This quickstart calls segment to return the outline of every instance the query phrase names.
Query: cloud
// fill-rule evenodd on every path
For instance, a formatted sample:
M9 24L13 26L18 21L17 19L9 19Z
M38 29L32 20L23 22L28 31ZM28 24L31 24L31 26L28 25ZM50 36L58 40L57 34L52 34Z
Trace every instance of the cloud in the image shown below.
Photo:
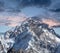
M46 6L51 9L54 8L52 9L59 8L60 8L59 3L60 5L60 0L25 0L27 1L23 0L0 0L0 11L4 11L13 12L21 12L20 8L21 10L22 6L24 8L28 6L39 6L40 7L41 6L46 7ZM8 4L8 5L7 6L7 4Z
M18 25L25 20L26 20L26 16L24 14L20 14L18 15L14 16L16 15L12 16L0 16L0 25L5 25L9 26L14 27Z
M24 8L28 6L49 6L51 4L51 0L0 0L0 13L2 11L15 12L21 12L20 8L21 10L22 6Z
M12 27L14 27L18 25L21 25L19 24L27 19L27 15L26 17L23 13L21 13L17 15L4 15L6 16L1 15L0 18L0 25L4 25ZM41 19L39 20L42 21L44 23L48 24L50 26L55 26L60 25L60 20L59 22L57 17L55 20L52 16L52 18L45 18L47 17L43 18L42 17L40 18L36 17L36 18L34 16L34 19ZM33 17L32 16L32 18L33 18Z
M53 26L57 26L60 25L60 22L54 19L48 19L50 18L46 19L42 19L42 22L48 24L49 26L49 27Z
M27 6L36 6L43 7L41 6L45 7L50 6L51 2L51 0L25 0L27 1L23 0L22 1L20 0L20 6L24 7L23 8Z

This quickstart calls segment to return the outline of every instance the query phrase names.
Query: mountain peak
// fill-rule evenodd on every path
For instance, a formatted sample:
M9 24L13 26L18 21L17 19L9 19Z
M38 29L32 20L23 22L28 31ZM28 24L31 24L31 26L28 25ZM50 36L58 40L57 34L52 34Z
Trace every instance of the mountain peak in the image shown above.
M1 43L3 43L3 45L2 46L5 45L5 47L4 48L6 52L11 53L13 52L12 50L14 49L14 52L17 52L18 53L18 51L20 51L22 49L23 51L26 51L26 53L44 53L45 52L45 53L55 53L55 52L58 52L56 51L57 49L56 48L58 48L59 45L60 45L60 39L57 36L53 29L48 27L48 25L44 23L42 23L40 21L36 20L36 19L28 18L27 20L24 21L24 22L22 22L22 24L20 26L16 26L15 29L13 31L8 31L5 34L3 39L6 41L3 43L3 41L1 40ZM5 43L7 43L5 44ZM8 45L6 46L6 45ZM8 47L7 47L8 46Z

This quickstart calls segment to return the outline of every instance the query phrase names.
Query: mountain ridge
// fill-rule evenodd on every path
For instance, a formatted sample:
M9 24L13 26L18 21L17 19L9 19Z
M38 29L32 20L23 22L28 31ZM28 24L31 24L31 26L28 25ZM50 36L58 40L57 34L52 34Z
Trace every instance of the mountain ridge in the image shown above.
M54 30L52 29L54 28L49 28L47 24L43 23L40 23L38 20L30 18L28 19L23 22L22 23L20 26L16 26L14 30L12 31L7 31L4 36L4 40L8 41L7 40L9 41L5 43L9 46L4 48L6 52L4 53L12 53L13 52L18 53L18 50L19 52L21 48L23 51L26 51L26 53L57 53L59 50L56 49L60 47L58 47L60 44L60 38L56 36L56 34ZM1 40L1 42L2 42L2 41ZM5 45L5 44L4 43L4 45ZM12 52L12 50L13 50L13 51ZM57 51L56 52L56 50L57 50Z

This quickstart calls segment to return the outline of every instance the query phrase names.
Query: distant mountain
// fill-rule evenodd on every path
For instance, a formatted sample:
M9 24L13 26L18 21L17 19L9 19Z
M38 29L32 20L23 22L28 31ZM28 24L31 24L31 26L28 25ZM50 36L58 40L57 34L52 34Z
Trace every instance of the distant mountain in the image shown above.
M16 26L16 28L12 31L10 31L10 30L6 32L3 38L0 38L1 39L0 42L1 42L0 45L0 53L4 52L7 53L14 53L12 52L16 53L20 53L22 51L24 53L58 53L56 52L60 53L60 49L59 51L60 45L59 47L60 43L60 39L57 35L53 29L54 28L49 28L47 24L43 23L41 23L37 20L36 19L28 18L26 21L22 22L20 26Z
M0 35L3 35L5 33L0 32Z

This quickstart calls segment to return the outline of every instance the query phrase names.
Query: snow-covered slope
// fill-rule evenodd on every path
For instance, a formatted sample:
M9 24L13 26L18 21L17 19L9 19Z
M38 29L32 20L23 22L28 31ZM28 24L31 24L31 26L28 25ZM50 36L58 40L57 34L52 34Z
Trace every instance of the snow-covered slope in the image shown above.
M10 30L6 32L4 36L0 38L0 43L1 41L0 45L0 49L3 49L1 50L0 51L0 53L5 52L5 53L9 53L12 52L10 53L14 52L16 53L17 52L18 53L19 50L22 49L26 51L26 53L55 53L60 52L59 50L60 46L59 47L60 43L60 39L51 27L50 29L47 24L41 23L41 22L37 20L32 18L28 18L26 21L22 22L23 23L19 26L15 26L17 27L12 31L10 31ZM1 45L2 45L2 46L1 47Z

